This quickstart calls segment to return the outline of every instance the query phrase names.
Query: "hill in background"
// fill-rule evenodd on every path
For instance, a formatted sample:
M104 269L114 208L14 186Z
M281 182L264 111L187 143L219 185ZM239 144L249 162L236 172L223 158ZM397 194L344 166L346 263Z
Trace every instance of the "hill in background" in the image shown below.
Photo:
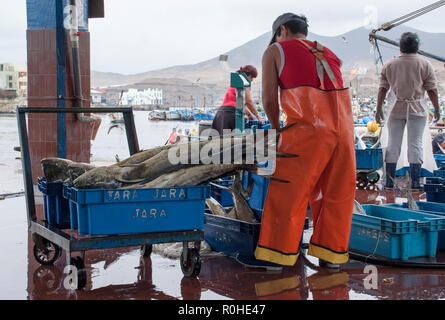
M229 74L245 64L252 64L258 68L259 76L253 83L252 88L254 99L260 100L261 64L262 55L270 40L272 33L266 33L240 46L223 54L229 55L228 63L221 63L217 57L196 64L176 66L132 75L92 71L92 87L106 87L113 86L111 99L116 98L119 92L130 87L141 89L149 87L162 88L168 105L190 105L190 96L194 97L196 106L211 105L219 106L229 82ZM344 34L332 37L322 36L310 33L308 39L317 41L334 51L343 62L342 69L345 83L350 85L361 96L365 97L376 94L378 83L378 75L376 65L377 58L368 39L370 31L364 28L360 28ZM380 32L381 35L394 40L398 40L403 32L417 32L421 40L421 49L440 56L445 56L445 49L443 45L445 41L445 33L427 33L407 27L399 27L387 32ZM386 43L379 42L384 63L399 54L399 49ZM444 93L445 69L443 63L433 62L436 68L441 87L441 92ZM359 68L366 69L367 73L359 78L350 77L351 71Z

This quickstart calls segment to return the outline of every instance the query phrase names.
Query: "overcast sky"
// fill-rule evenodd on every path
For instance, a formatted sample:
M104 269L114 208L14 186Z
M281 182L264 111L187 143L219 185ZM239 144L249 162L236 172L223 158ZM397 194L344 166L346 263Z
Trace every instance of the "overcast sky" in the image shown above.
M362 26L368 17L373 17L373 12L377 12L378 23L381 24L432 3L437 0L313 0L307 1L295 0L105 0L105 19L90 19L91 47L91 66L93 70L116 72L128 74L137 73L178 65L197 63L217 56L243 44L267 32L271 32L271 25L276 17L285 12L303 13L308 17L311 32L323 35L337 35ZM10 62L26 65L26 0L0 0L0 62ZM445 32L445 6L407 24L409 26L428 32Z

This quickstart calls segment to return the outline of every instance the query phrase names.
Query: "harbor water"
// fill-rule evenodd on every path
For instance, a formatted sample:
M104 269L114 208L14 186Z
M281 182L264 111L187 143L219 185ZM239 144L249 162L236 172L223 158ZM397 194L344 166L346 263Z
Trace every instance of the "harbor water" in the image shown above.
M23 182L21 164L20 158L20 152L14 151L14 147L19 146L19 142L17 121L15 116L0 116L0 151L0 174L3 178L0 182L0 194L5 194L23 191ZM124 123L120 123L115 126L111 123L112 118L108 114L100 115L103 119L95 140L91 142L91 163L99 165L116 162L116 154L121 161L129 156L129 152ZM134 117L140 150L144 150L165 144L173 128L185 130L185 129L198 128L198 122L194 121L187 122L179 121L152 121L148 120L148 111L134 111Z

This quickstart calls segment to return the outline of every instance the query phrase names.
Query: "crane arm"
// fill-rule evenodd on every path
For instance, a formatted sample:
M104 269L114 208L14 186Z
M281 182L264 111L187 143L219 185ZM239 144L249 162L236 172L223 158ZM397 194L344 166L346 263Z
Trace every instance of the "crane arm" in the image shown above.
M370 34L370 39L373 39L382 41L395 46L399 47L399 42L392 40L382 36L372 33ZM443 62L445 62L445 58L420 50L419 49L418 54L437 60Z
M379 40L395 46L399 47L399 43L382 36L376 34L379 30L388 31L395 27L414 19L445 5L445 0L441 0L422 8L398 18L391 21L383 24L380 28L373 30L369 35L369 39L375 46L378 50L378 45L377 40ZM419 50L419 54L445 63L445 58L420 50ZM379 50L379 60L383 63L382 56Z

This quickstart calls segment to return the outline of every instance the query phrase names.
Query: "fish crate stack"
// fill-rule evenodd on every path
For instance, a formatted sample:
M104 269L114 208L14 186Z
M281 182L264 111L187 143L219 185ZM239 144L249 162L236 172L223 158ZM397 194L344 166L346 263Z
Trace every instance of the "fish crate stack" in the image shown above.
M371 256L374 255L396 260L406 260L417 257L436 257L439 232L445 230L445 216L407 209L388 206L364 205L363 208L366 214L360 214L356 213L353 215L351 232L349 244L349 250L353 252L357 251Z
M79 235L112 235L157 232L162 232L203 229L203 217L205 206L205 199L210 196L210 186L186 187L162 189L135 189L131 190L113 189L99 190L77 189L73 187L72 183L54 182L47 182L45 178L38 178L38 189L43 193L45 218L49 224L67 229L78 230Z
M71 224L74 228L77 224L79 235L111 235L194 230L203 230L205 200L210 194L210 186L187 187L160 189L135 189L129 190L119 189L97 190L85 190L67 186L65 196L69 197L71 216L78 221Z
M143 257L149 257L152 251L152 245L156 244L181 242L183 246L180 261L181 269L185 277L196 277L201 269L200 246L204 238L205 200L210 197L210 186L204 182L190 186L182 183L177 186L168 185L168 178L163 186L157 181L150 186L141 184L131 185L132 180L127 180L133 189L127 189L119 179L104 183L101 179L112 171L114 175L121 167L95 167L88 164L60 158L41 158L40 163L44 177L38 178L38 189L42 192L45 217L42 221L37 215L38 209L35 200L26 115L32 113L105 113L111 112L110 108L96 108L87 110L82 108L18 108L17 113L20 144L27 206L28 229L32 233L34 258L42 265L53 265L61 256L63 250L66 254L66 265L75 267L78 281L72 284L72 289L83 289L86 284L85 252L92 250L102 250L111 248L140 246ZM160 154L167 158L168 150L166 146L140 151L137 138L132 108L113 108L112 112L123 113L129 150L131 157L125 160L144 162ZM71 257L72 252L80 252L79 256ZM163 164L170 164L165 161L158 161ZM146 169L154 166L146 165ZM141 160L141 153L145 160Z
M355 150L356 158L356 163L357 175L356 179L358 188L365 188L371 185L375 185L380 179L380 176L377 170L383 167L383 153L381 148L369 148L364 150L357 149Z

